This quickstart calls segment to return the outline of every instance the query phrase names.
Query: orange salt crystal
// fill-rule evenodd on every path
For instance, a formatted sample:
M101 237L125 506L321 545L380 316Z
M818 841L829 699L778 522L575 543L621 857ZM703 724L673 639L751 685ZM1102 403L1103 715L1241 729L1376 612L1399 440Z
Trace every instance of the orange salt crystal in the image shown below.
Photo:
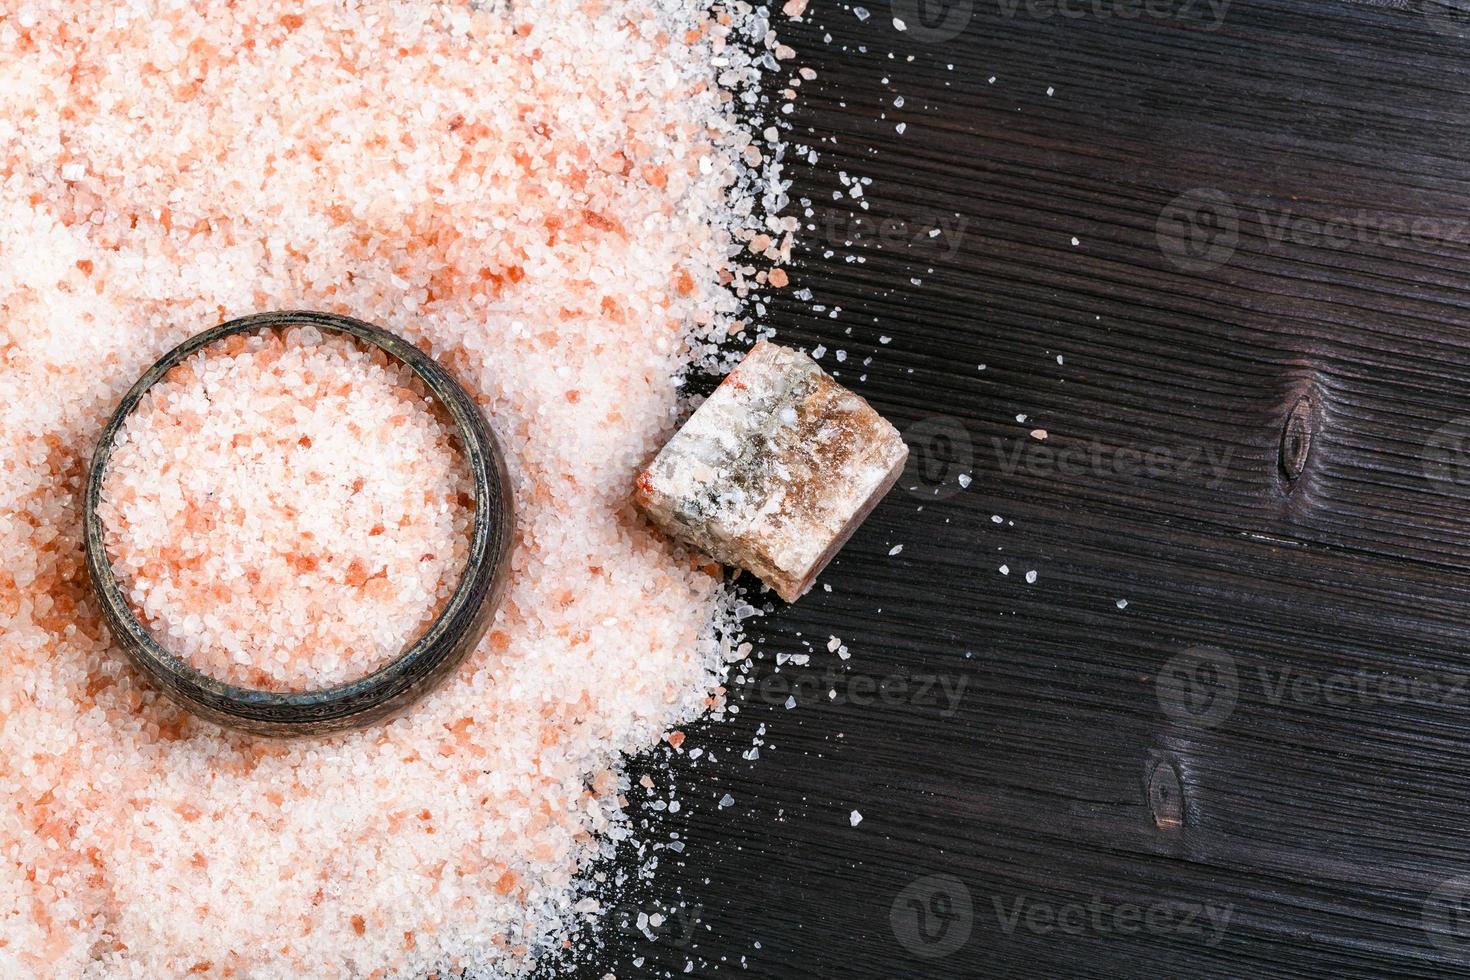
M234 336L176 366L129 417L104 479L103 527L119 582L164 646L204 672L240 686L284 690L316 689L363 676L395 656L421 634L452 592L468 549L468 525L474 506L453 433L433 415L425 396L399 380L399 372L338 335L297 329ZM416 473L422 489L407 495L385 473ZM221 493L250 521L219 519ZM139 560L144 539L151 544L163 535L157 561ZM391 518L397 532L386 537L382 517Z
M0 759L0 791L20 804L0 836L16 867L0 932L0 974L118 977L232 976L340 979L524 974L532 950L558 950L575 934L543 910L572 907L588 856L613 846L605 827L629 823L615 774L584 788L583 773L624 772L621 749L648 748L718 695L713 617L729 606L719 584L627 518L626 482L679 414L685 371L723 367L719 343L753 274L720 269L726 239L768 230L769 179L740 154L769 108L738 97L761 90L773 19L740 3L712 15L700 0L556 0L543 12L508 4L422 3L406 18L373 3L325 4L319 14L282 0L235 0L231 4L157 5L145 22L117 22L107 4L58 4L16 38L25 118L62 139L0 141L13 221L0 221L0 254L54 257L9 264L0 284L0 374L11 390L49 392L47 399L0 399L0 472L6 473L5 559L0 601ZM120 398L151 359L194 331L259 309L324 309L369 319L433 349L507 434L523 527L495 631L432 699L367 733L283 743L264 753L252 740L183 720L130 670L56 556L80 552L79 479L96 440L99 409ZM285 688L391 649L437 601L441 580L419 558L445 555L473 517L473 495L445 494L424 508L440 454L383 451L360 473L326 464L334 431L299 426L299 414L370 393L315 370L310 391L276 391L290 409L216 431L204 403L157 405L157 458L216 439L221 466L170 460L112 500L110 554L157 614L145 625L217 671ZM374 447L421 419L406 408L357 426L337 414L340 437ZM232 353L283 379L299 349L256 335ZM261 470L297 456L308 492L283 502ZM256 551L239 529L263 519L294 530ZM185 408L202 416L185 434L161 424ZM67 186L52 175L74 159L88 176ZM434 830L394 837L393 814ZM540 715L570 680L572 705ZM471 813L441 811L461 787ZM47 807L35 806L36 787L55 788Z

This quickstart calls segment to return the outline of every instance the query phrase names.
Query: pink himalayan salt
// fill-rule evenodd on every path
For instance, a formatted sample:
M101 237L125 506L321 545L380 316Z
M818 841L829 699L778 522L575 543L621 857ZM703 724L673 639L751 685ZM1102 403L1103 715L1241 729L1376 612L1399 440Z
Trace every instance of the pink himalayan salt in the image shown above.
M251 0L135 7L82 0L0 20L0 523L0 977L139 980L190 975L278 980L514 974L567 937L584 881L605 854L629 852L623 753L639 752L720 702L721 650L709 624L725 603L719 583L631 516L626 488L678 418L680 374L728 330L751 278L734 241L783 205L773 162L756 191L741 154L766 123L733 118L764 54L765 18L692 0L539 0L535 5ZM152 361L202 325L265 309L314 308L357 315L424 344L468 386L504 437L519 512L509 591L486 638L457 674L403 717L363 732L283 744L220 731L177 710L136 677L104 633L83 572L80 501L86 461L115 402ZM71 161L86 165L75 182L60 175Z
M762 340L679 430L636 481L636 501L641 510L660 528L720 561L749 570L789 602L801 596L900 476L909 451L895 428L859 396L833 381L808 355Z
M389 663L424 630L450 597L466 558L474 490L453 435L410 370L343 337L310 327L232 336L184 361L150 389L121 429L104 482L99 510L115 575L142 619L165 648L205 674L239 686L278 691L317 690L361 677Z

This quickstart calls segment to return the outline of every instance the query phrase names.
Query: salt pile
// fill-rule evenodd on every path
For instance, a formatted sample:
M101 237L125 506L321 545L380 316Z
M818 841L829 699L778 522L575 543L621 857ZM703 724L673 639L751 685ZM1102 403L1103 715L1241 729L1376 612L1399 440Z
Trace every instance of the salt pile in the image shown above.
M278 691L316 690L358 679L386 665L423 633L448 600L466 563L474 496L467 464L456 450L452 426L436 417L433 402L411 371L342 337L307 327L235 336L193 355L153 387L127 418L113 449L98 510L106 535L109 560L130 603L164 648L206 674L239 686Z
M0 17L0 700L0 977L406 977L513 974L563 941L588 863L624 831L621 759L719 702L721 655L713 626L727 602L716 575L648 532L627 508L627 487L677 419L679 375L734 327L739 294L766 274L734 264L738 245L792 231L780 218L780 146L756 149L753 83L777 58L766 15L741 3L707 13L698 0L538 0L537 4L350 2L119 5L94 1L42 8L25 3ZM84 466L111 406L155 358L196 331L247 312L307 307L358 316L415 339L458 375L493 419L508 452L520 518L509 590L486 639L451 681L394 723L326 740L276 742L221 732L176 710L139 681L105 637L84 579L80 507Z

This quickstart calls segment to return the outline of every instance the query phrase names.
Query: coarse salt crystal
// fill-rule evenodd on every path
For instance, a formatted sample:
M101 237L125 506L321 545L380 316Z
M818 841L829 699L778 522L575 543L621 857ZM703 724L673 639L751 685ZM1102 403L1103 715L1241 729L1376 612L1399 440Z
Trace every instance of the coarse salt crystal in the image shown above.
M741 154L760 118L769 21L765 10L735 3L716 19L702 0L392 4L192 3L23 5L12 21L31 33L5 81L7 118L26 138L0 140L0 294L8 348L0 363L0 539L6 572L0 574L0 755L7 818L0 822L0 975L178 978L197 968L259 979L521 975L535 951L560 949L597 861L644 845L626 809L624 756L721 703L721 633L737 623L721 580L643 527L621 519L632 461L651 457L679 411L683 373L729 366L714 344L735 324L755 276L726 263L728 236L757 230L782 204L773 146L757 173ZM352 313L432 351L503 430L520 526L506 598L484 640L453 677L405 716L360 732L286 743L247 739L194 720L142 684L97 625L84 574L78 574L81 480L106 412L153 360L198 330L244 313L297 307ZM601 622L637 613L639 643ZM83 184L62 185L61 167L84 165ZM226 629L205 610L188 630Z
M167 649L211 677L244 687L278 691L319 689L361 677L389 662L416 638L448 600L468 553L471 484L452 431L434 415L416 381L378 363L351 341L310 328L237 335L195 354L160 380L127 419L104 477L99 515L121 588ZM170 538L172 560L156 557L154 542Z

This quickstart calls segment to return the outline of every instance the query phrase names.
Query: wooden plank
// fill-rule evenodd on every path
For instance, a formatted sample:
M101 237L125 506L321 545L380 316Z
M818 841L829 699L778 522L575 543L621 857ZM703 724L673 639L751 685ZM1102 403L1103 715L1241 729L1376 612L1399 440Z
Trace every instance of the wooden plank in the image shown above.
M838 374L912 436L912 469L809 597L754 624L762 657L735 696L740 712L689 735L716 763L652 757L639 765L680 787L680 814L640 810L640 820L682 837L683 854L663 853L652 891L627 894L699 910L698 927L649 941L623 930L583 959L578 975L810 977L1129 976L1406 976L1470 974L1470 943L1434 890L1470 871L1470 662L1465 656L1470 579L1470 472L1457 453L1470 383L1470 166L1469 39L1406 6L1236 0L1217 31L1172 18L1038 18L990 0L929 6L974 13L956 36L932 45L892 28L893 8L879 0L862 22L844 5L813 0L813 20L782 33L818 71L791 120L822 161L790 172L814 212L791 288L767 300L782 341L847 351ZM1234 671L1234 681L1183 689L1231 710L1191 716L1168 683L1197 676L1202 648ZM1179 251L1201 188L1229 203L1234 225L1198 218L1207 264ZM857 208L838 172L872 178ZM1056 913L1083 916L1076 934L1046 925ZM824 651L834 633L854 651L845 664ZM810 665L775 667L777 653L812 653ZM1218 932L1198 928L1209 908L1229 918Z

